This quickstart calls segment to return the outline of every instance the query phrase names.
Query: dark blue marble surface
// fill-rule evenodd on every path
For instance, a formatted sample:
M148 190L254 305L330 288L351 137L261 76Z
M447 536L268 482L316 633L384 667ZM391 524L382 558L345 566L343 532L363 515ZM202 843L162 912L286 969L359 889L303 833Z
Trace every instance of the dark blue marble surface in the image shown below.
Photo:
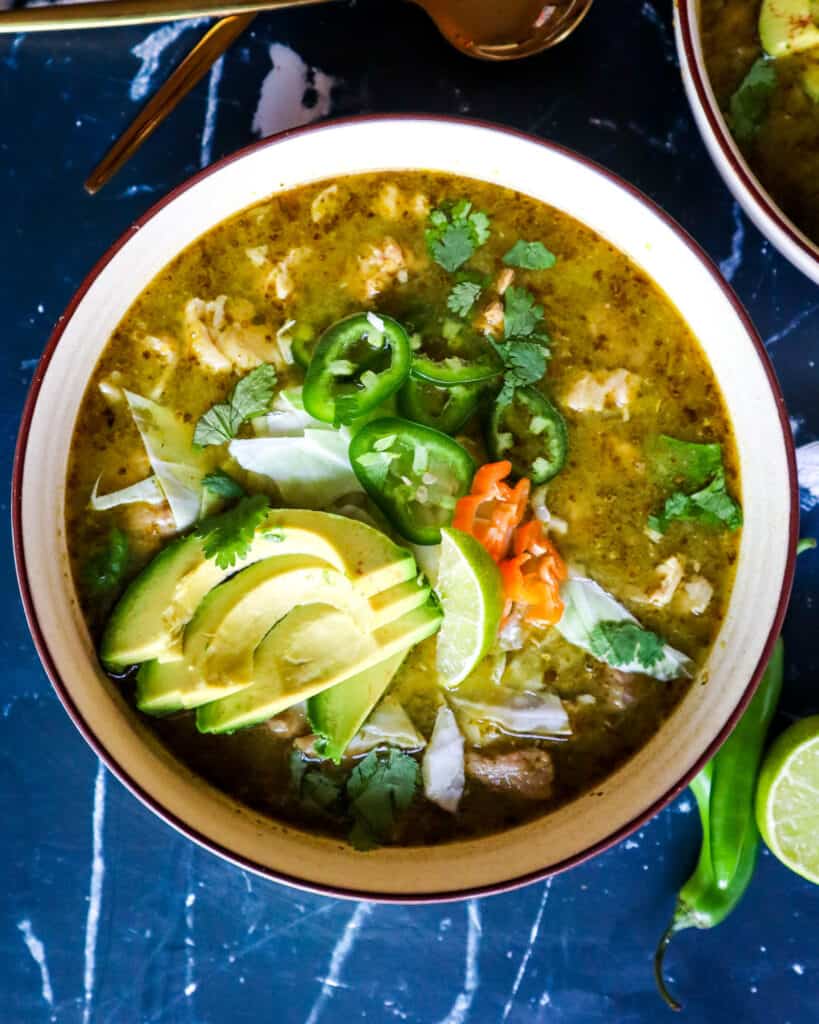
M698 847L698 825L687 794L621 846L564 876L513 894L444 907L386 908L305 895L255 878L196 848L153 817L100 766L64 714L37 660L19 606L8 539L3 548L0 701L0 848L5 880L0 901L0 1021L83 1024L372 1021L447 1024L560 1021L576 1024L654 1022L670 1016L654 993L649 958ZM411 6L362 1L261 18L110 187L92 200L81 189L86 172L202 28L193 26L0 39L0 274L2 471L8 480L19 415L31 373L56 318L97 256L152 202L201 166L264 133L327 114L411 110L468 114L507 123L575 147L628 178L662 204L709 250L747 305L776 362L801 445L819 435L818 291L770 248L735 206L711 165L687 109L673 50L670 3L600 1L578 35L554 52L512 67L479 64L450 51L421 11ZM683 935L668 959L675 989L686 997L686 1020L811 1024L819 1019L819 892L765 854L745 903L718 931ZM819 665L811 625L819 555L801 559L787 631L788 678L780 720L819 711ZM818 516L805 512L804 533L819 530Z

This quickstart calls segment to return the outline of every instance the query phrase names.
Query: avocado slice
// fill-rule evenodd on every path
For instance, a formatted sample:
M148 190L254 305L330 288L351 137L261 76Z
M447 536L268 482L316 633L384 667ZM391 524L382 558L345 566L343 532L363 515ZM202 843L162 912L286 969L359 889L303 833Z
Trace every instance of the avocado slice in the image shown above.
M254 654L254 670L257 681L235 694L200 707L197 713L197 728L204 733L227 733L265 721L293 705L405 652L440 628L442 613L432 601L428 602L369 634L361 632L352 618L343 612L325 605L303 606L296 608L270 631Z
M430 589L413 578L367 600L357 593L348 580L320 560L288 555L255 563L208 593L186 629L183 658L153 660L142 665L137 676L137 707L145 713L160 715L193 708L230 695L254 681L253 652L271 627L298 604L322 602L348 612L363 632L371 632L424 604L429 598Z
M229 686L224 684L214 686L206 683L201 674L194 671L186 660L181 659L173 661L163 662L156 660L143 663L140 667L136 679L136 707L145 714L161 716L192 709L209 702L229 695L241 689L242 685Z
M760 11L759 24L759 34L763 49L771 56L777 58L804 51L819 46L819 27L816 22L817 6L815 0L763 0Z
M129 586L112 613L101 642L100 657L105 665L113 670L154 659L181 656L181 634L206 595L220 583L242 569L273 556L301 554L321 559L348 577L358 592L368 597L415 577L417 569L412 553L394 543L380 531L358 521L328 513L300 510L273 510L261 525L245 556L229 570L219 569L214 560L205 557L200 539L193 534L173 542L158 555Z
M349 744L357 734L388 687L407 655L408 651L402 651L385 661L317 694L308 700L308 716L312 729L324 742L323 754L339 764Z
M819 52L816 57L811 57L801 72L801 80L802 86L807 96L816 103L819 103Z

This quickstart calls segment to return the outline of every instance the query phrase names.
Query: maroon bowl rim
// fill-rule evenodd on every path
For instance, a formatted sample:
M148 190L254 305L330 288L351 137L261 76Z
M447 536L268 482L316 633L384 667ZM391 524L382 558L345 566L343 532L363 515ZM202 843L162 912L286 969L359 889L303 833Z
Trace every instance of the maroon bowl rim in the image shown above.
M691 5L701 0L679 0L677 7L682 45L686 64L690 74L699 105L723 156L740 182L761 212L776 225L791 242L819 268L819 243L811 242L775 201L743 159L739 158L734 149L735 143L720 114L716 112L709 93L710 83L706 76L702 74L696 56L694 39L699 34L691 19ZM781 252L781 247L760 227L761 232L771 244ZM785 251L781 254L805 274L804 269L796 264ZM730 189L731 183L720 167L716 167Z
M676 221L638 189L604 167L566 147L517 130L479 119L413 113L393 115L364 115L340 118L289 130L251 144L226 157L180 184L135 221L90 270L55 326L33 376L23 411L14 458L11 496L12 530L15 568L25 614L38 656L63 706L82 736L120 782L158 817L195 842L233 864L267 878L308 892L349 899L402 904L439 903L507 892L568 870L611 848L645 824L678 795L726 739L755 692L782 626L793 581L799 520L798 489L794 446L784 401L770 358L744 307L706 253ZM236 853L179 818L153 797L120 765L82 717L56 667L38 621L29 582L22 537L22 495L23 473L32 416L49 363L75 310L101 272L132 236L169 204L205 178L249 154L299 136L362 123L414 121L464 125L494 131L547 148L596 172L637 200L671 229L700 261L729 301L756 349L777 405L787 457L791 498L788 557L775 616L761 656L744 692L727 722L703 754L670 789L636 817L600 841L554 865L484 885L439 892L399 894L357 890L307 880L279 871Z

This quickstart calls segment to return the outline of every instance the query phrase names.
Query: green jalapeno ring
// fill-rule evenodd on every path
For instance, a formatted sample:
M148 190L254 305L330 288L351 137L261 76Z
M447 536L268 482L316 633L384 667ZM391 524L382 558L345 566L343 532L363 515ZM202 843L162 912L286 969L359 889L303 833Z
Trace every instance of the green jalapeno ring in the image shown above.
M352 439L349 452L351 465L359 481L369 496L401 535L416 544L431 545L441 543L441 528L451 522L457 500L467 494L476 468L473 459L463 447L442 432L398 417L384 417L367 423Z
M303 400L306 411L315 418L324 422L348 424L376 408L399 389L409 374L411 355L409 339L403 327L391 317L369 313L357 313L334 323L321 336L308 366L303 391Z
M482 382L441 387L411 375L405 382L398 394L398 406L402 417L451 435L457 432L474 414L486 392L486 384Z
M294 361L302 370L307 371L313 356L317 343L317 339L308 339L299 337L293 340L291 347L291 351Z
M489 354L483 354L475 359L464 359L459 356L453 356L440 360L415 353L412 360L411 377L442 387L448 387L485 382L499 377L503 370L499 360Z
M508 400L501 395L495 402L487 428L487 444L492 457L497 460L509 459L516 475L530 478L536 486L552 479L564 466L568 450L568 433L565 421L555 406L539 391L533 387L517 388Z

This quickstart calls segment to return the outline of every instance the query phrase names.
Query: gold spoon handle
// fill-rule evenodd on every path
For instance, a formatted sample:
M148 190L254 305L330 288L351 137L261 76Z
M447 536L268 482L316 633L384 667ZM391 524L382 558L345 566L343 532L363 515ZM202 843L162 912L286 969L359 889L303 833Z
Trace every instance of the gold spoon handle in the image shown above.
M143 108L135 119L117 140L99 164L91 173L85 183L86 192L94 194L107 183L207 72L211 66L249 25L256 16L252 13L226 17L211 26Z
M327 0L98 0L100 1L17 9L0 12L0 34L9 33L108 27L161 22L197 17L220 16L255 13L268 10L317 4Z

